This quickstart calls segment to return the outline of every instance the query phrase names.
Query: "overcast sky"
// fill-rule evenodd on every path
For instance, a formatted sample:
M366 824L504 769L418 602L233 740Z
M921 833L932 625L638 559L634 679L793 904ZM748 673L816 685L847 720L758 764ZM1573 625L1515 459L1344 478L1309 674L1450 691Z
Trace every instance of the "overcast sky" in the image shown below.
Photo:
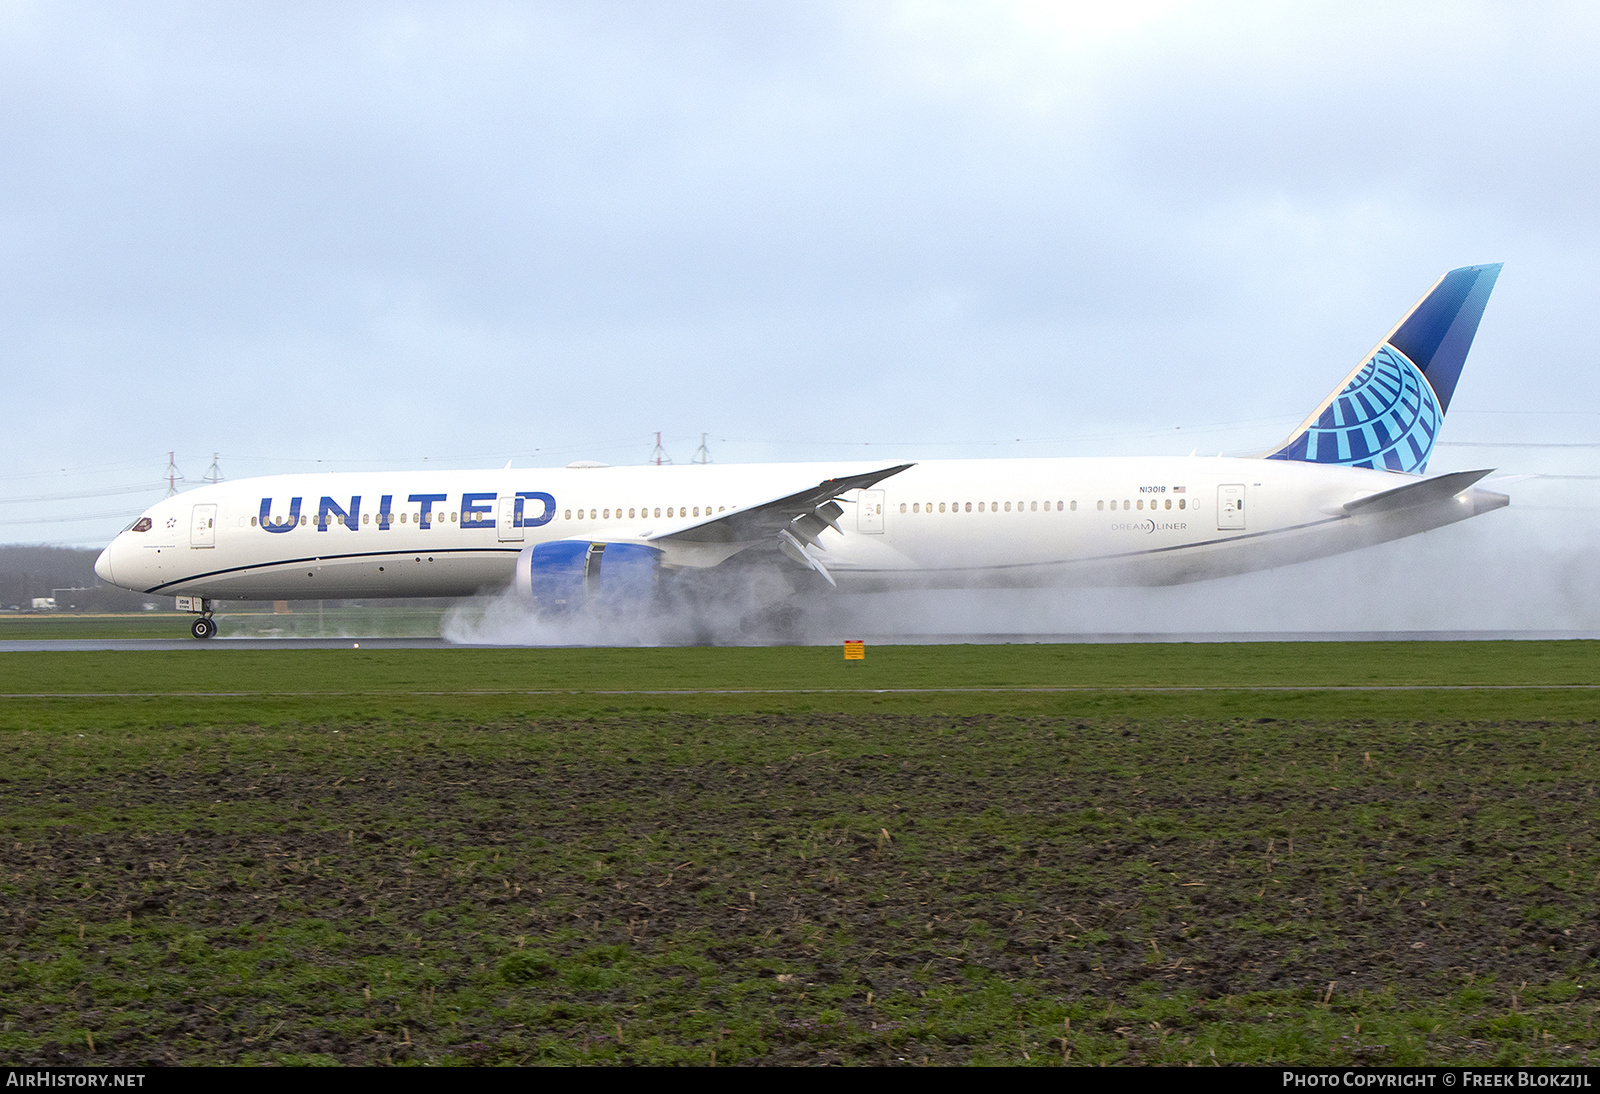
M1446 442L1600 442L1596 327L1600 9L1592 4L823 3L86 5L0 1L0 356L6 413L0 436L0 541L100 544L156 498L169 449L190 485L219 457L225 477L322 468L645 462L658 429L672 458L687 463L705 431L717 462L1259 450L1282 438L1443 271L1463 264L1506 262L1444 429ZM1434 470L1496 462L1514 472L1590 474L1598 461L1585 449L1440 449ZM1531 498L1583 508L1543 483Z

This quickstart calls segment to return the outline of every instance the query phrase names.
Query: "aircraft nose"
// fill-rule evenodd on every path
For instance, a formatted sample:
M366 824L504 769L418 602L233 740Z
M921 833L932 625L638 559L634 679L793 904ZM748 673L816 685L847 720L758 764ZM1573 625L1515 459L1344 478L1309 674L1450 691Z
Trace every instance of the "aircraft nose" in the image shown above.
M113 572L111 562L111 553L112 549L109 545L98 556L94 565L94 571L98 578L109 584L114 584Z

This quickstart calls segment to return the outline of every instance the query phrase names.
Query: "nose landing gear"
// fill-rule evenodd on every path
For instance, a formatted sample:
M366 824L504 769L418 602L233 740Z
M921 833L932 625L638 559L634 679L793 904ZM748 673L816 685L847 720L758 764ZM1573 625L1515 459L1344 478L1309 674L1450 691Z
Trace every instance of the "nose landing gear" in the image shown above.
M176 597L176 605L179 611L188 611L198 613L199 617L191 624L191 633L195 639L209 639L217 634L218 626L212 615L214 605L210 599L199 597Z

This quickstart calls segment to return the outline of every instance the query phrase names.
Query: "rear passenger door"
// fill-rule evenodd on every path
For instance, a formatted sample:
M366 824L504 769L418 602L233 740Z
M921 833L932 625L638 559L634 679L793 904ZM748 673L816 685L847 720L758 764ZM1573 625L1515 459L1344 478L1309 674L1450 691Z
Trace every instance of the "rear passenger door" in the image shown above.
M1218 487L1217 517L1217 530L1244 530L1246 526L1245 503L1245 484L1225 484Z

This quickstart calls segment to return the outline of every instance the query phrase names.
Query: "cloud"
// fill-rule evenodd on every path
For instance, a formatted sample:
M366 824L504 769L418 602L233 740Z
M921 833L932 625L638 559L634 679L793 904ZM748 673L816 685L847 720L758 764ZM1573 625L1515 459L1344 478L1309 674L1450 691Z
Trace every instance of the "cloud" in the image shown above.
M194 480L218 450L229 476L385 458L399 465L645 459L657 428L681 461L708 429L718 460L835 459L869 452L917 457L1255 450L1277 439L1447 267L1506 260L1445 436L1538 442L1543 424L1472 413L1597 406L1596 339L1587 315L1595 237L1596 16L1588 5L969 4L297 6L236 11L178 3L137 9L11 4L0 16L0 244L0 346L14 415L0 441L8 497L38 494L22 476L70 467L71 488L157 478L171 449ZM67 503L7 508L0 518L61 515L62 526L0 525L2 536L102 543L124 520ZM1550 469L1522 449L1523 470Z

